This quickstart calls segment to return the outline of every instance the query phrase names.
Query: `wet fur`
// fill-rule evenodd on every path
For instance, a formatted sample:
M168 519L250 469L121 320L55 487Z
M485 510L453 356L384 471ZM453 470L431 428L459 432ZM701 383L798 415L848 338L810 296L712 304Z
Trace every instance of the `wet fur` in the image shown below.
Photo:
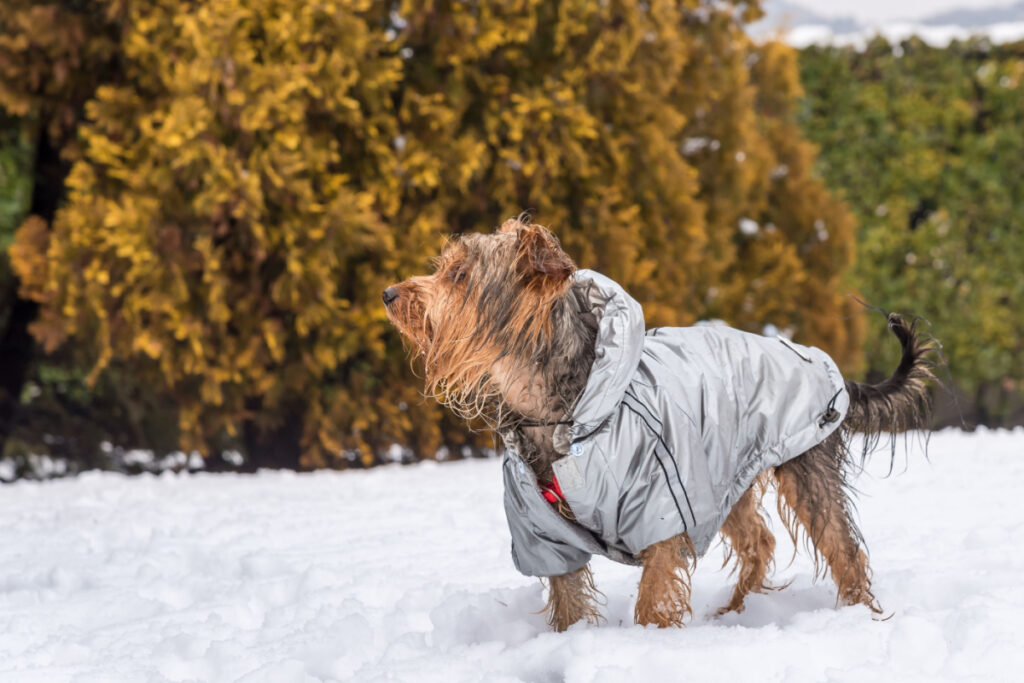
M596 587L589 566L586 565L578 570L564 575L547 578L549 589L548 599L544 609L549 626L556 631L564 631L573 624L582 621L596 625L603 619L596 606L602 601L603 595Z
M642 570L634 613L635 623L642 625L654 625L660 628L683 625L685 618L693 613L690 604L690 580L696 559L695 549L689 536L683 533L651 545L641 552Z
M773 568L774 561L775 539L768 526L762 505L763 495L772 484L769 473L763 473L734 505L721 530L722 537L727 540L727 551L723 567L735 558L733 573L738 576L730 602L719 610L718 614L744 610L746 596L751 593L771 589L766 580Z
M551 233L522 216L505 222L495 235L472 234L451 240L442 252L433 275L412 278L389 289L398 294L388 305L388 316L411 344L415 356L423 361L427 392L468 420L482 419L518 448L541 481L551 481L551 462L565 455L554 450L552 438L557 422L569 412L586 383L594 357L597 322L585 307L585 291L570 279L575 267ZM890 315L887 322L903 348L902 360L892 377L878 384L845 383L852 402L843 424L829 438L792 460L762 475L732 508L721 531L736 562L737 583L729 603L719 612L743 610L746 595L767 589L776 545L759 504L767 487L777 487L779 513L795 543L801 536L815 559L815 575L830 573L838 588L837 603L863 604L876 613L881 610L871 590L871 574L861 533L855 523L849 481L855 467L848 448L853 432L866 433L864 457L883 436L896 434L925 426L929 409L927 393L934 349L915 328L898 315ZM689 580L696 557L689 536L682 534L649 546L639 555L643 565L635 612L636 623L679 627L689 613ZM597 592L588 565L566 575L548 578L547 620L554 630L564 630L577 621L598 622ZM572 512L564 505L559 509L571 520Z

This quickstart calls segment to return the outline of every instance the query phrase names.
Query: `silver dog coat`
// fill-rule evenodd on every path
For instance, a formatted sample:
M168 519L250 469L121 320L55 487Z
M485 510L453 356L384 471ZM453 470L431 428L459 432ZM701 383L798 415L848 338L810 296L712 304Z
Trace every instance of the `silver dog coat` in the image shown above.
M819 349L709 323L687 328L656 328L646 332L642 308L617 283L593 271L581 270L575 276L577 283L589 284L588 302L599 322L595 359L586 386L571 413L569 425L556 431L556 450L569 453L553 464L555 477L578 523L567 520L542 495L535 475L516 450L514 438L507 438L503 465L506 514L512 538L512 555L518 571L530 576L557 576L580 569L595 553L626 564L639 564L636 555L650 545L687 531L699 555L705 552L733 505L761 472L794 458L820 442L839 426L850 404L842 376L832 359Z

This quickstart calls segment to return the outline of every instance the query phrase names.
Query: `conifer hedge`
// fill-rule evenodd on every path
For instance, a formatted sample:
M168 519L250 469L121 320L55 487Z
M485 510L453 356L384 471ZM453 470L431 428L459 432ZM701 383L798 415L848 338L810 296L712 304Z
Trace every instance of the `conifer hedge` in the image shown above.
M937 49L915 38L895 45L878 38L864 49L811 47L800 53L800 71L806 94L800 114L802 129L822 149L817 165L825 179L852 206L859 224L857 239L859 255L852 272L852 282L869 302L889 309L916 313L930 321L950 366L948 377L963 394L960 407L968 424L1009 425L1024 422L1024 151L1024 43L993 45L981 38ZM883 327L868 326L864 351L869 377L886 376L896 362L897 350ZM947 407L949 422L959 424L957 410Z
M148 388L173 407L183 447L208 453L235 443L257 464L317 466L377 462L397 442L426 457L467 437L422 396L397 335L386 322L379 296L387 284L425 270L448 234L491 228L525 209L556 232L577 262L617 278L646 306L649 325L684 324L714 316L758 332L768 323L829 350L849 369L858 364L858 323L845 318L843 274L853 257L853 217L814 173L815 151L798 130L799 81L796 54L780 44L752 46L740 23L757 15L757 4L618 0L479 2L330 0L314 3L273 0L108 0L89 4L117 18L110 76L94 84L75 138L82 147L66 180L67 199L53 221L26 219L10 252L22 295L42 306L32 332L46 351L73 347L85 355L90 386L111 375ZM51 59L10 40L0 46L21 60ZM7 80L0 101L11 110L20 82ZM27 30L4 9L0 32Z

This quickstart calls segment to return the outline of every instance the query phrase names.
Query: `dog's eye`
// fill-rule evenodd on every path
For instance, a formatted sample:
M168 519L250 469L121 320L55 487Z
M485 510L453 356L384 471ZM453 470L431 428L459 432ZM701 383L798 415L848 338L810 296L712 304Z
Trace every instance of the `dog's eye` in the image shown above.
M457 284L462 282L466 279L467 275L466 271L462 266L457 268L453 268L448 271L448 278L453 282Z

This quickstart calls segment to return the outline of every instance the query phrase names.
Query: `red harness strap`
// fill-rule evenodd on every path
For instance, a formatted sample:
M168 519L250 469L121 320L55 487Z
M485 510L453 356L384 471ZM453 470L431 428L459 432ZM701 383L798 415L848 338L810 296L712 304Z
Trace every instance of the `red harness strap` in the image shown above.
M558 483L557 479L553 474L552 481L549 485L539 481L538 481L542 494L547 501L554 504L560 500L565 500L563 493Z

